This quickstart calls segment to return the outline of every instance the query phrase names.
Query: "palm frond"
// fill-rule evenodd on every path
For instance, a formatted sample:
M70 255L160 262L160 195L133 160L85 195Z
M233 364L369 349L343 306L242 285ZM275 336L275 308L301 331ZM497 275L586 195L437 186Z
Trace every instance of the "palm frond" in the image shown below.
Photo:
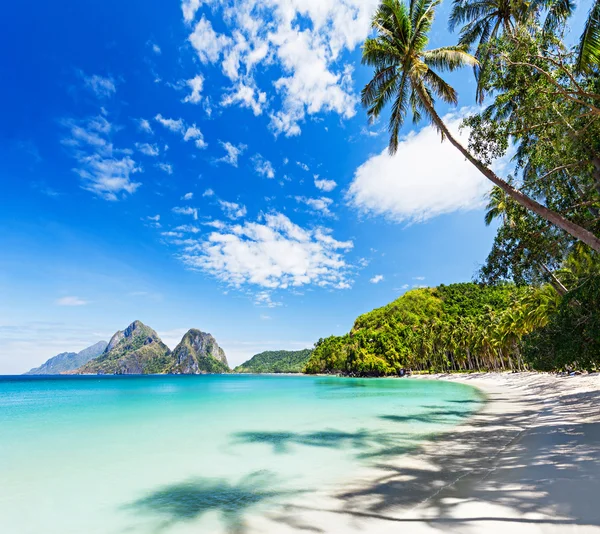
M580 72L590 71L596 69L600 63L600 0L595 0L594 4L591 9L582 34L578 48L578 56L576 66Z
M465 66L475 66L479 64L475 57L468 53L466 45L457 45L439 48L427 51L422 54L422 60L427 64L439 70L446 71L452 71Z
M393 105L388 128L390 133L390 139L388 149L390 155L395 154L398 148L399 140L399 132L404 122L406 116L409 99L407 83L408 77L404 76L399 86L396 98Z
M427 73L425 74L424 79L428 86L439 98L448 103L453 104L457 104L458 100L458 94L454 88L452 87L439 76L433 70L429 69Z

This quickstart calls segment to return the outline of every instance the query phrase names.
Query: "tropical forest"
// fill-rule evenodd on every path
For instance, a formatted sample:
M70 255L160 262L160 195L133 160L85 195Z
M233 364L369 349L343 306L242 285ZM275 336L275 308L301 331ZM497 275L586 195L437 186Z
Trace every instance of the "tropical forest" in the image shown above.
M373 69L372 78L362 91L362 102L373 121L389 110L389 150L392 155L398 148L400 129L406 120L431 122L444 142L450 143L493 184L483 222L498 229L489 255L470 283L413 289L388 305L358 317L348 334L319 340L305 370L309 373L337 373L365 376L396 375L404 370L441 372L491 370L596 370L600 369L600 91L600 1L592 2L581 36L570 34L569 22L575 11L574 2L558 0L454 0L448 24L457 37L455 45L429 49L429 34L440 0L383 0L373 19L373 36L365 41L362 62ZM462 144L452 133L436 110L436 101L458 105L458 94L442 75L466 66L472 67L478 106L462 125L469 133L468 144ZM493 168L493 160L510 155L510 172L502 176Z

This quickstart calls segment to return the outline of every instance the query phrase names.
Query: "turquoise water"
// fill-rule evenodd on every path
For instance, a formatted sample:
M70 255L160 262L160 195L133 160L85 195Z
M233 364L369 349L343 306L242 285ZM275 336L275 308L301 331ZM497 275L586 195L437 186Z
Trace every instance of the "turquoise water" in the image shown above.
M475 388L442 381L289 376L215 375L211 376L92 377L30 378L0 376L0 532L8 534L171 534L236 532L253 515L266 514L304 493L340 485L363 466L380 463L411 450L424 440L455 425L479 407L482 398Z

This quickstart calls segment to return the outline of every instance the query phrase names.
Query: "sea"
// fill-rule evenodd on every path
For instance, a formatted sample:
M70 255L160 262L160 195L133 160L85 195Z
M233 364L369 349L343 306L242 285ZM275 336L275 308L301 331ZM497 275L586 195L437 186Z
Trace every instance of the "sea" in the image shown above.
M416 450L423 443L454 427L481 407L484 398L478 390L467 385L435 380L262 375L204 375L196 376L90 376L0 377L0 534L213 534L241 532L253 516L277 518L277 512L307 493L340 489L363 468L380 464Z

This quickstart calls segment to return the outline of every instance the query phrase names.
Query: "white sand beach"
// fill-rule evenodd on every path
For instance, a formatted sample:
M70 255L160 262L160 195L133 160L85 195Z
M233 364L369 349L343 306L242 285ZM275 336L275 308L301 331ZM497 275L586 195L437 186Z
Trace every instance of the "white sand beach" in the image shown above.
M382 461L376 468L356 474L352 482L330 493L308 495L268 518L257 519L247 526L251 532L381 533L404 532L417 534L438 532L465 533L600 533L600 374L565 377L547 374L526 373L506 374L441 375L422 377L428 379L461 381L480 388L489 398L482 410L458 427L394 461Z

